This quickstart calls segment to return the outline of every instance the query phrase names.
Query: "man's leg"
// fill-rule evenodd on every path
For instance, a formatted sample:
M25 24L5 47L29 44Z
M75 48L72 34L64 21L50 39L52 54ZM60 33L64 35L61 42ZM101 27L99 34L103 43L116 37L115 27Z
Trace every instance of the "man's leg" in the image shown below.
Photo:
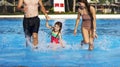
M39 48L37 47L38 45L38 33L33 33L32 38L33 36L33 44L35 48Z

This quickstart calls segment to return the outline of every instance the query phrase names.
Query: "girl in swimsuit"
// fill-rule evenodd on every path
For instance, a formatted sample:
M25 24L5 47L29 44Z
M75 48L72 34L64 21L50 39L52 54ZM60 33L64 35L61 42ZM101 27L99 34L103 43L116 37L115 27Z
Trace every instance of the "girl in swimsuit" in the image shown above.
M74 35L76 35L77 30L80 19L80 15L82 18L82 22L81 29L83 40L81 42L81 47L85 42L85 44L89 44L89 50L93 50L94 46L93 45L94 38L98 37L97 36L96 31L96 13L94 7L90 6L87 1L88 0L78 0L79 7L78 10L78 16L77 17L75 26L74 31Z
M56 45L60 44L63 48L64 47L62 42L61 31L62 27L62 23L58 21L55 23L53 27L48 24L48 20L46 20L46 27L52 30L51 37L51 43L55 45Z

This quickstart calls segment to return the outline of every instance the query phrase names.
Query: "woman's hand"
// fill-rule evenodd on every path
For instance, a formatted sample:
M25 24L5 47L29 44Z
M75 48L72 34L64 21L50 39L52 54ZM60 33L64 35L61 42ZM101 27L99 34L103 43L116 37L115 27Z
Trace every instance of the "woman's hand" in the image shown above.
M76 35L77 31L78 30L74 29L74 35Z
M93 38L97 38L98 37L96 33L97 32L93 32Z

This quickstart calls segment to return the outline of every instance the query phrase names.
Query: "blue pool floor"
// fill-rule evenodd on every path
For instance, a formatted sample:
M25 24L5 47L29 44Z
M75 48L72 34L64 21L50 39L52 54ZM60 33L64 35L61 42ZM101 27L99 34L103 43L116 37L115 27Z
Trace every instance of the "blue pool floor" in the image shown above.
M45 20L41 20L41 25L39 33L39 45L37 50L33 50L31 46L27 47L25 45L25 39L23 31L22 23L22 19L13 19L15 20L9 19L2 19L0 23L0 67L16 67L20 66L31 67L120 67L120 34L119 34L120 32L118 28L120 27L119 21L120 21L119 19L115 20L114 19L110 20L106 19L98 19L97 22L97 31L98 37L94 42L94 47L95 47L93 51L88 51L88 45L84 45L82 49L80 46L80 42L82 39L81 33L80 31L80 27L78 28L78 32L76 36L73 35L73 32L75 19L66 19L63 24L64 24L63 29L62 37L64 41L65 47L65 48L58 47L56 50L51 50L53 49L46 47L48 46L50 41L50 37L49 35L50 31L45 27ZM51 20L50 22L51 26L53 24L54 20Z

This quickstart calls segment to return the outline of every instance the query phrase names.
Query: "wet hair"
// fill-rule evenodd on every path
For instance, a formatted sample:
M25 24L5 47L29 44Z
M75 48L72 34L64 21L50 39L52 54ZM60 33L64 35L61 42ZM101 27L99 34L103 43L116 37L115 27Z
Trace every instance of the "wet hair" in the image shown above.
M58 34L57 33L56 38L59 34L60 32L61 34L62 26L62 22L58 21L54 24L57 25L60 27ZM54 29L53 30L54 32Z
M90 9L90 5L87 0L78 0L78 2L80 2L84 3L87 9L88 13L91 18L91 23L92 21L91 25L91 29L93 29L93 17Z

